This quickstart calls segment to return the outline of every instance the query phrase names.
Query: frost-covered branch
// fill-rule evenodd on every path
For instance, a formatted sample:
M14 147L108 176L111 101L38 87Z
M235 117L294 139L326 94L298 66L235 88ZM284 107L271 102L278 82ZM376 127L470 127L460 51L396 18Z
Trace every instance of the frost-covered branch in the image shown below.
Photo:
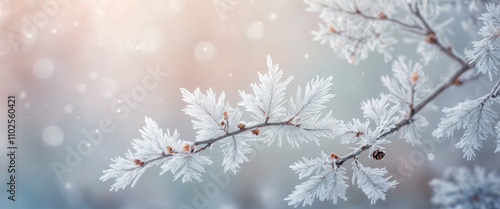
M394 127L388 131L373 140L376 140L374 141L382 139L399 130L403 127L411 123L414 117L412 117L418 113L428 104L436 97L443 92L443 91L451 86L455 85L457 79L466 71L470 69L469 65L464 65L450 76L443 82L439 85L424 98L418 104L413 106L412 113L413 111L413 116L409 117L408 118L404 118L395 123ZM357 156L364 151L371 148L373 146L369 144L363 144L354 150L350 153L346 155L341 157L337 164L341 166L344 162Z
M385 194L390 188L394 188L398 182L394 180L389 182L390 177L392 176L386 177L383 176L387 174L387 170L384 168L375 168L365 167L360 163L356 159L353 163L353 176L352 180L353 184L357 181L358 188L362 189L362 190L368 197L371 201L371 204L375 204L378 199L385 200Z
M392 45L396 44L397 40L393 38L393 33L399 30L409 32L407 39L411 39L420 44L416 51L423 54L424 60L432 59L434 52L427 46L434 46L448 56L461 64L465 64L461 58L454 53L450 47L445 47L438 36L438 31L452 21L445 21L441 23L437 23L437 18L442 10L450 9L455 2L435 1L403 1L381 0L337 0L333 1L323 0L305 0L305 3L309 5L308 11L315 12L319 12L319 16L326 25L319 24L319 30L314 32L315 40L321 41L322 44L328 43L335 52L342 58L353 64L357 64L362 60L366 59L369 52L377 52L383 54L386 62L391 59Z
M472 62L477 62L477 68L479 72L483 74L487 74L491 80L493 74L498 74L498 67L500 55L500 42L498 37L500 36L500 7L492 3L487 4L487 12L482 15L479 19L483 21L483 25L480 29L478 34L484 38L478 41L473 42L474 49L466 51L466 55L468 59Z
M433 196L431 199L431 203L438 208L451 208L455 209L468 208L500 208L500 175L495 171L486 174L485 168L475 167L472 172L462 166L458 168L449 168L444 174L442 179L434 179L429 183L433 188Z
M462 148L464 153L464 158L471 160L475 158L475 151L482 147L482 141L487 140L488 135L493 135L492 122L499 116L491 107L492 102L498 95L500 91L500 79L493 88L489 94L475 100L467 100L458 104L452 108L444 108L442 112L446 113L446 117L442 119L437 128L433 133L433 135L439 138L444 137L452 137L455 130L465 129L464 134L456 145L457 148ZM496 152L500 149L497 145L497 150Z
M332 112L322 113L326 103L334 96L330 93L332 77L324 78L317 77L307 84L303 92L299 86L295 99L290 99L286 107L285 90L292 77L281 80L283 73L277 65L273 65L270 57L268 57L268 73L259 75L260 84L251 84L253 93L239 92L242 100L239 104L254 116L255 121L247 122L241 121L242 112L225 102L225 95L223 91L218 98L210 88L205 95L201 90L197 89L192 93L185 89L181 89L183 99L187 104L184 112L188 115L193 117L193 127L196 131L196 138L195 142L180 140L178 131L164 133L152 119L146 117L144 129L139 130L143 139L135 139L132 143L135 153L129 150L125 158L119 157L113 159L113 163L100 179L104 181L114 178L116 183L111 186L112 190L124 189L129 183L133 187L140 177L146 170L154 165L161 165L161 175L169 171L174 175L174 179L182 178L182 182L195 180L202 181L201 174L205 171L203 165L209 165L213 162L206 156L201 155L202 151L216 143L220 143L224 157L222 164L225 172L231 171L236 174L241 164L248 161L247 156L251 151L248 141L260 139L270 145L277 138L280 146L284 136L292 147L298 147L301 143L313 141L319 143L320 137L332 138L340 133L342 123L332 117Z
M473 67L468 65L464 60L454 53L451 47L445 47L439 39L437 38L435 30L432 29L428 22L422 15L418 6L416 4L414 7L410 7L412 12L417 19L424 25L425 29L425 33L427 36L425 40L428 43L434 45L438 47L440 51L447 55L450 58L457 62L462 66L468 66L469 69Z
M346 174L346 169L343 167L335 167L334 164L335 159L331 157L327 157L323 152L320 157L313 159L308 159L304 158L304 162L298 162L289 167L299 174L299 179L310 176L310 179L295 187L295 191L283 200L288 201L288 205L298 206L303 201L302 207L307 204L312 205L315 198L317 198L322 201L327 200L332 200L335 205L339 198L346 200L348 199L345 195L348 185L346 182L347 177Z
M487 140L488 136L494 134L492 124L498 117L498 113L491 108L493 102L500 102L496 97L499 93L500 79L492 89L491 92L475 100L467 100L458 104L452 108L444 108L443 111L446 115L439 124L437 129L433 133L434 136L439 138L444 137L451 138L456 130L465 129L464 133L456 145L457 148L463 149L464 157L468 160L473 160L476 155L475 151L480 149L483 141ZM485 23L478 33L484 38L480 41L474 42L474 50L466 51L467 57L471 62L475 62L478 70L477 74L487 74L491 80L493 75L497 73L497 66L499 63L495 56L500 56L498 52L495 51L499 42L496 39L500 34L497 29L500 28L500 7L493 4L487 4L487 12L483 14L480 19ZM500 138L498 138L496 152L500 152Z
M389 0L304 0L311 7L307 10L317 12L326 25L320 24L320 30L315 33L315 39L328 44L342 57L355 65L367 57L369 52L383 53L385 61L392 60L392 46L397 42L393 33L399 30L406 31L409 38L418 43L417 51L422 55L422 62L410 62L403 56L398 56L392 66L392 76L382 76L382 83L388 89L378 97L366 100L360 105L364 118L354 118L346 123L335 119L332 111L325 111L327 102L335 96L329 92L332 86L332 77L312 79L304 88L298 87L294 97L285 99L288 84L292 81L293 77L284 78L279 66L273 64L269 55L267 61L268 72L258 75L259 83L251 83L252 92L239 91L241 101L237 104L254 119L249 122L241 121L243 112L226 102L224 91L218 96L210 89L204 93L199 88L192 92L181 88L183 99L187 104L184 112L193 118L193 129L197 131L195 139L190 141L181 140L177 131L164 133L153 120L147 117L145 127L139 131L143 139L134 139L132 143L134 151L128 151L125 156L112 159L113 163L100 180L116 179L110 190L118 190L129 185L134 186L142 174L149 168L155 165L162 167L160 174L171 172L175 180L181 178L183 182L195 180L202 181L201 174L205 171L203 166L213 164L209 157L200 154L217 143L223 156L222 165L224 171L236 173L251 151L248 141L259 140L270 146L276 142L280 147L285 140L295 149L303 143L315 142L318 146L321 138L333 139L339 135L343 144L354 144L353 150L342 157L334 153L327 155L322 152L318 158L304 159L289 167L298 174L299 180L305 179L285 200L291 205L311 205L314 199L330 200L335 204L340 199L347 200L346 191L348 187L345 162L352 158L353 182L365 193L372 204L385 199L388 190L399 183L387 176L387 169L364 167L359 160L359 155L368 150L370 159L381 160L386 154L385 145L391 142L388 137L396 133L412 145L420 144L423 127L430 125L422 112L438 96L450 87L472 80L473 76L465 78L464 73L477 66L479 73L486 74L491 78L497 71L499 49L500 8L492 4L487 6L488 12L481 17L485 24L480 31L483 40L474 43L474 50L465 52L470 64L453 50L443 34L443 28L450 23L451 19L443 21L438 18L445 4L456 5L457 1L435 1L419 0L411 1ZM451 137L456 129L465 129L464 135L456 147L464 149L464 157L472 159L486 137L493 134L492 122L497 118L497 113L491 109L491 103L500 101L497 97L500 91L500 79L490 93L476 100L468 100L443 111L447 114L433 134L438 137ZM423 69L438 52L451 59L456 69L433 89ZM496 123L497 147L496 152L500 152L500 120Z

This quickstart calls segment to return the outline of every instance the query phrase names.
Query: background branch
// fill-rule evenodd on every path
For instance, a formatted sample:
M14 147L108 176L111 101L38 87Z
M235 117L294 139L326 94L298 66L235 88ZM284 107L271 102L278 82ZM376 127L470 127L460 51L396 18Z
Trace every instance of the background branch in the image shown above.
M446 89L451 86L465 81L456 82L462 74L473 67L453 52L451 49L444 46L442 44L435 36L434 32L425 19L420 13L418 8L412 11L416 18L420 20L426 29L428 34L434 36L430 38L434 41L428 42L436 46L447 56L459 63L460 65L459 69L438 86L425 98L417 105L412 107L411 111L413 114L409 115L408 118L403 119L398 122L395 127L375 139L375 141L384 138L400 129L402 127L412 122L413 116L421 110L429 103L433 100ZM365 144L360 146L354 150L350 153L344 156L337 160L336 164L339 166L346 162L348 160L357 156L364 151L370 148L373 145Z

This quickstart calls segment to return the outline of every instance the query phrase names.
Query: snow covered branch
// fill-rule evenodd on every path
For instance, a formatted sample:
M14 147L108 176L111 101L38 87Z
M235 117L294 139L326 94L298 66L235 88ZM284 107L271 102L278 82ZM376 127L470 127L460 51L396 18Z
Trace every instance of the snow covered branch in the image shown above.
M419 42L418 52L422 54L426 62L434 56L434 50L425 45L434 46L454 60L463 65L465 64L462 59L453 52L451 47L445 47L439 37L438 31L452 21L446 21L440 24L436 23L441 10L446 10L453 7L454 2L416 0L418 1L366 0L337 0L333 1L323 0L305 0L305 3L309 5L308 11L315 12L319 12L319 16L327 26L319 23L319 30L314 32L315 40L319 41L323 44L328 43L335 52L342 58L353 64L357 64L361 61L367 58L369 52L377 52L383 54L386 62L392 59L391 53L393 50L392 46L398 42L393 38L393 34L397 31L406 31L409 35L408 40L411 39L415 42Z
M488 74L491 81L493 75L498 73L498 66L500 55L500 42L498 38L500 35L500 6L491 3L487 5L487 12L482 15L479 19L483 21L483 25L479 31L479 35L483 37L483 39L478 41L473 42L474 49L466 51L466 55L468 59L472 62L477 62L477 68L479 72L483 74Z
M462 148L464 153L464 158L471 160L475 158L475 150L479 150L482 146L482 141L487 140L488 135L493 135L493 130L492 123L499 115L491 108L492 101L498 101L497 97L500 90L500 79L493 88L491 92L484 96L475 100L467 100L458 104L452 108L444 108L442 112L446 113L446 117L442 119L437 128L433 133L433 135L439 138L444 137L452 137L455 130L465 129L464 134L456 145L457 148ZM500 151L500 144L498 145L496 152ZM496 143L500 143L499 139Z
M328 200L332 200L335 205L339 198L346 200L348 199L345 195L348 185L346 182L346 170L343 166L339 168L334 166L335 158L328 158L325 153L321 153L321 158L309 159L304 158L304 162L298 162L291 166L292 170L299 174L299 179L312 175L309 180L295 187L296 190L286 198L283 200L288 201L288 205L298 206L302 201L304 206L307 204L312 205L314 199L318 197L321 201Z
M444 108L443 111L447 116L441 119L437 129L433 133L434 136L439 138L444 137L452 137L455 131L461 129L465 130L463 135L460 140L455 146L464 150L464 157L468 160L473 160L477 154L474 152L482 147L482 141L486 141L489 135L494 135L492 124L498 117L497 112L492 109L493 102L500 102L497 98L500 90L500 79L488 94L474 100L467 100L458 104L452 108ZM484 24L478 33L484 38L480 41L473 42L474 50L466 51L467 57L471 62L476 62L477 69L477 73L483 74L487 74L491 80L493 75L497 73L497 66L499 63L496 57L500 56L499 51L494 51L499 47L497 39L500 34L497 29L500 27L500 7L492 3L487 5L487 12L482 15L480 19ZM500 152L500 136L497 136L497 148L494 152ZM500 126L497 124L496 129Z
M380 79L388 91L381 93L379 97L366 100L360 105L364 118L354 118L347 122L336 120L332 111L326 111L326 103L335 96L331 93L332 77L312 79L304 88L298 87L294 97L286 99L287 86L293 79L292 75L286 79L278 65L273 65L271 58L267 58L268 71L264 74L258 73L259 82L250 84L252 92L239 91L241 101L237 104L254 119L249 122L241 121L243 112L226 102L224 91L218 96L210 89L204 93L198 88L192 92L181 88L183 99L187 104L184 112L191 117L196 136L192 141L181 140L177 131L164 133L153 120L147 117L145 127L139 131L143 139L134 139L132 143L134 152L129 150L123 157L112 159L113 163L100 180L116 179L110 190L124 189L128 185L134 186L142 174L153 165L160 166L163 174L170 171L175 179L181 178L183 182L195 180L200 181L205 165L213 164L209 157L201 155L203 151L215 144L220 144L223 171L237 173L243 163L248 161L247 155L252 151L248 141L259 140L270 146L276 142L280 147L285 140L295 149L303 143L314 142L319 145L320 139L340 137L343 144L353 144L352 151L342 156L333 153L326 155L323 151L319 157L299 161L289 167L298 174L299 180L305 179L285 200L290 205L311 205L315 199L330 200L335 204L340 199L347 200L346 191L348 187L345 162L352 159L352 182L366 194L371 204L386 199L386 192L399 183L386 176L388 172L385 168L364 167L359 160L359 155L368 149L368 157L377 160L383 159L386 154L385 145L391 142L388 137L397 133L412 146L420 144L423 127L430 125L423 113L433 100L451 86L459 86L472 79L463 75L471 69L477 68L478 76L487 74L491 80L498 71L500 24L500 7L490 3L486 6L487 12L480 17L484 24L479 32L483 39L473 43L474 49L466 52L466 57L470 63L452 48L443 34L443 28L450 23L451 19L443 21L438 18L441 11L448 9L447 5L468 4L463 2L416 0L409 1L391 0L305 0L309 11L317 12L326 25L320 24L320 30L314 33L315 39L329 44L337 54L351 63L356 64L367 58L369 51L383 54L386 62L392 59L392 45L397 43L393 33L404 30L408 38L418 43L417 51L423 56L419 63L408 60L403 56L398 56L392 64L392 76L384 76ZM463 149L464 155L468 160L472 159L484 140L496 130L497 144L496 152L500 152L500 121L493 125L498 116L491 106L495 102L500 102L500 79L489 93L480 98L463 102L452 108L443 108L445 115L432 135L438 137L451 137L457 129L466 129L457 147ZM438 52L447 57L453 62L454 73L446 73L445 79L437 86L433 87L423 69ZM437 202L448 194L449 182L436 180L433 184L437 194L433 202ZM484 171L476 168L474 178L484 181ZM473 176L462 170L456 176L461 182L465 176ZM492 173L487 181L497 181ZM474 7L478 2L472 1L469 5ZM448 207L448 201L439 206ZM462 188L451 188L456 192Z
M388 171L384 168L380 169L381 168L375 168L365 167L360 163L357 160L353 162L353 176L352 180L353 184L357 179L357 184L360 189L366 194L371 201L371 204L375 204L378 199L385 200L385 194L390 188L394 188L398 182L394 180L389 182L391 176L384 178Z
M411 117L409 115L396 122L392 128L374 139L372 141L377 141L384 138L408 125L414 124L416 118L415 117L420 111L436 97L440 94L446 89L456 84L456 80L465 72L470 69L469 65L462 65L456 72L451 75L443 82L439 85L424 98L417 104L410 108L412 113ZM357 156L362 152L372 147L372 144L362 144L350 153L340 158L340 160L336 163L341 166L344 162ZM400 95L392 93L391 96L397 97ZM428 124L425 122L420 125L424 125ZM390 86L386 86L391 90ZM420 118L420 120L426 120L421 118Z
M433 188L433 197L431 198L431 202L435 207L440 208L500 208L500 176L495 170L487 174L484 168L479 167L475 167L472 172L462 166L458 168L449 168L444 174L442 179L433 179L430 184Z
M252 114L256 121L248 122L241 121L242 112L225 102L225 95L223 91L218 98L210 88L204 95L198 88L192 93L185 89L181 89L183 99L187 104L184 112L194 118L193 127L196 131L196 141L182 141L177 131L164 133L152 119L145 117L146 126L139 131L143 139L135 139L132 143L135 153L129 150L125 158L119 157L112 159L113 163L100 179L104 181L114 178L116 183L111 186L112 190L124 189L128 185L134 186L140 177L146 170L154 165L161 165L161 175L169 171L174 175L174 180L182 177L182 182L195 180L202 181L201 175L204 171L203 166L213 164L208 156L203 156L200 152L210 147L215 143L220 142L224 158L222 164L225 172L231 171L236 174L241 164L248 161L247 156L251 151L248 141L259 139L266 142L270 145L277 138L280 146L284 136L293 147L299 147L300 143L314 141L318 144L321 137L332 138L340 134L341 122L332 117L332 112L322 113L326 106L324 104L334 97L330 93L332 77L324 78L317 77L307 84L304 93L299 86L295 100L290 98L288 108L285 107L285 90L292 77L281 81L283 73L277 65L273 65L271 59L268 55L268 65L269 71L264 75L259 73L260 84L251 84L253 91L252 95L240 90L242 100L239 104ZM265 132L262 128L268 128Z

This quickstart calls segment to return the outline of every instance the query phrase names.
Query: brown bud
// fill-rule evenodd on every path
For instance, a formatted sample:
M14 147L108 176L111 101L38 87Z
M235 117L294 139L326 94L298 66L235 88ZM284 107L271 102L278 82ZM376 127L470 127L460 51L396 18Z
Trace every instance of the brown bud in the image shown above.
M189 147L191 146L187 143L185 143L183 147L184 152L185 151L189 151Z
M133 162L137 165L142 165L145 163L143 162L142 161L138 159L134 159Z
M340 157L332 152L330 155L330 158L335 159L340 159Z
M359 131L358 131L355 136L358 137L359 137L364 134L363 132Z
M252 134L256 134L254 135L258 136L260 131L258 129L254 129L253 131L252 129Z
M462 81L458 78L454 80L453 83L455 86L459 86L462 85Z
M436 43L437 41L436 36L435 38L435 33L429 33L427 37L425 38L425 42L432 44L432 43Z
M419 76L417 72L413 72L410 79L412 83L413 82L414 83L418 80Z
M166 148L168 153L173 153L173 150L171 146L167 146Z
M242 129L246 127L247 126L243 123L240 123L236 126L240 129Z
M379 18L382 19L387 19L387 17L381 10L378 14Z
M337 32L334 28L334 27L330 25L329 28L330 32L333 33L337 33Z
M225 111L223 113L224 118L227 118L228 117L228 113L229 112Z
M353 63L356 61L356 57L354 53L351 53L349 60L352 64Z
M220 123L223 127L224 126L226 122L224 121L226 120L222 119L221 118Z

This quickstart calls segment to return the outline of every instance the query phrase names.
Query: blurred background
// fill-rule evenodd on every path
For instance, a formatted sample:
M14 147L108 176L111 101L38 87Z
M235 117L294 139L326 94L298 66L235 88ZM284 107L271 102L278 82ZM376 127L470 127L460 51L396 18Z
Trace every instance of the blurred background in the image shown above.
M220 185L209 173L220 173L222 160L220 145L215 144L212 150L204 152L215 162L203 176L204 182L183 183L174 180L170 173L159 176L160 168L152 168L145 173L135 187L115 192L109 191L112 181L99 182L102 171L109 168L110 159L124 154L131 146L132 139L141 137L138 131L144 124L144 116L152 117L163 129L178 130L183 140L195 140L190 117L181 112L184 106L179 88L207 90L211 88L219 95L223 90L233 107L239 102L238 90L250 91L250 83L258 81L257 72L267 72L266 56L271 55L274 63L279 64L287 78L290 74L295 77L288 89L288 98L301 86L317 76L333 76L333 92L336 96L328 104L335 117L345 121L361 117L360 102L375 97L385 90L380 81L380 75L391 75L391 63L385 63L379 54L370 54L369 59L354 67L337 58L330 47L313 41L311 31L318 28L318 14L306 12L306 5L301 1L266 1L184 0L34 1L2 0L0 4L0 95L6 100L7 95L15 95L17 115L16 202L7 201L7 140L0 140L1 208L198 208L196 202L205 208L237 209L290 208L283 199L301 182L288 166L303 158L320 156L321 151L343 155L350 151L349 146L340 144L339 140L322 140L320 145L304 144L298 149L292 149L290 145L264 147L258 143L254 143L250 162L243 164L237 175L230 174L227 185ZM430 135L443 113L439 110L424 113L431 125L426 129L422 139L427 146L413 146L394 136L383 161L368 159L368 153L363 153L360 159L365 166L385 167L400 184L387 193L387 201L379 201L373 206L361 190L351 183L347 193L348 201L341 201L336 205L316 200L310 208L428 208L432 191L428 184L430 179L440 177L446 167L463 165L471 168L475 165L483 166L488 170L497 169L500 155L494 153L494 139L485 142L475 161L468 162L462 158L462 151L453 147L461 135L457 133L456 138L437 141ZM447 90L433 102L439 107L449 107L466 98L476 98L488 92L493 85L485 79L479 79L459 87ZM440 55L423 69L431 78L435 86L449 70L450 59ZM473 38L461 31L459 22L455 22L449 27L457 32L449 38L461 55ZM401 54L417 62L416 45L400 43L396 46L394 55ZM154 90L141 91L144 77L153 71L159 71L161 75ZM109 121L114 129L106 133L99 129L101 121ZM1 126L6 127L6 105L1 105ZM102 135L102 141L91 144L85 133L94 137ZM7 128L0 128L0 136L7 136ZM80 160L74 158L73 152L79 153ZM242 117L249 122L250 118L247 114ZM67 159L74 163L69 166Z

